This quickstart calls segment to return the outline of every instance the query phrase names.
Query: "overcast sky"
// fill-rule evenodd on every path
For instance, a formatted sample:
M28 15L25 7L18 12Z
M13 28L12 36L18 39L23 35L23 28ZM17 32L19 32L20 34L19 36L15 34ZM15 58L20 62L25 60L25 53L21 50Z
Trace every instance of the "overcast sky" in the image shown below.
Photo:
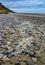
M45 13L45 0L0 0L1 3L12 10L16 12L27 13Z

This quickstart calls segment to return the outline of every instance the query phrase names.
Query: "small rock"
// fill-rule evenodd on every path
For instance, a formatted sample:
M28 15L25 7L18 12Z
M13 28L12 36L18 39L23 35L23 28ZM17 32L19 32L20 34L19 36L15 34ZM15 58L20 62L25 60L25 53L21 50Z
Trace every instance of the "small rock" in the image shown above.
M37 43L35 42L31 42L31 43L33 46L37 46Z
M2 65L1 61L0 64L1 65Z
M8 59L7 55L5 55L2 60L5 61L9 61L9 57Z
M36 65L38 64L34 64L32 65Z
M7 49L11 49L10 48L8 45L6 45L4 46L3 47L3 48Z
M0 41L0 47L2 43Z
M37 49L40 50L41 45L37 45Z
M3 56L3 54L0 54L0 60Z
M4 39L0 37L0 41L2 41Z
M45 53L45 48L44 51Z
M27 54L28 54L28 50L26 49L22 51L22 53Z
M22 62L22 60L23 59L19 58L19 61Z
M32 57L32 61L35 62L37 62L37 58L36 57Z
M29 53L30 56L34 57L36 53L37 52L31 51Z
M7 45L10 45L11 43L11 41L9 41L8 40Z
M20 63L18 62L16 63L14 64L16 65L20 65Z
M19 46L19 42L15 42L16 47L18 44Z
M5 55L10 55L12 53L10 52L6 52Z
M8 40L11 42L13 42L13 40L11 39Z
M3 51L0 51L0 54L3 54Z
M43 35L39 38L43 40L45 39L45 35Z

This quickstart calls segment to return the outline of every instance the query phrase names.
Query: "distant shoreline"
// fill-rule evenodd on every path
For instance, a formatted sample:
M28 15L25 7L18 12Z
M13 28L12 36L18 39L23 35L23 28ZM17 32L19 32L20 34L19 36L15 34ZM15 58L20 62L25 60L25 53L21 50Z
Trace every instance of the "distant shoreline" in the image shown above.
M8 13L11 14L18 16L27 16L38 17L45 17L45 14L33 13Z

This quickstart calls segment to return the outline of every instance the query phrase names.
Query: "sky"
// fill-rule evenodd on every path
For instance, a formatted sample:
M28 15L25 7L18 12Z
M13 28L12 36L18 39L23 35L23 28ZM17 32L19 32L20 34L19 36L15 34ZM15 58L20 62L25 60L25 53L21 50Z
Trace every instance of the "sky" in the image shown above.
M8 8L14 11L14 12L23 13L45 13L45 0L0 0L0 2Z

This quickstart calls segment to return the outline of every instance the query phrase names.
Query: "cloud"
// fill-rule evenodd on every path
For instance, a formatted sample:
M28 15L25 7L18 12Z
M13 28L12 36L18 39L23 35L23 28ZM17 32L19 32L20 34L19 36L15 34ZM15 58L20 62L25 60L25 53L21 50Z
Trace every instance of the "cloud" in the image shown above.
M26 9L28 8L13 8L10 10L16 11L14 12L25 13L43 13L41 12L45 13L45 9L43 8L31 9L33 8L29 9L30 8Z
M16 1L12 0L10 1L11 0L6 0L2 2L7 6L12 7L15 7L26 6L34 5L45 4L45 2L44 2L40 0L14 0ZM11 5L12 6L10 6L10 5Z
M29 11L37 12L41 12L45 11L45 0L0 0L0 2L1 2L7 7L15 11L20 12L31 12Z
M30 6L35 7L32 5L35 5L36 6L45 4L45 2L41 0L4 0L6 1L2 0L0 1L4 2L2 3L8 7L15 8L15 7L20 8L22 6L23 7Z

